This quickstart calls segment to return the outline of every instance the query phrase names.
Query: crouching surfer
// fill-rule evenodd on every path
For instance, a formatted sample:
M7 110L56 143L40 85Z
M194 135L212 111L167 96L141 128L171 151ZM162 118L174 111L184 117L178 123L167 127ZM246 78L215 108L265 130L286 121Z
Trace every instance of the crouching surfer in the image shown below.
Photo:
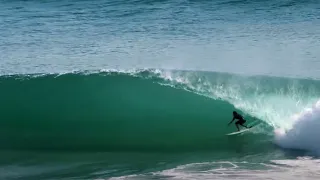
M236 119L238 119L235 124L238 130L239 131L240 131L239 126L240 125L246 128L250 128L252 127L248 127L245 125L243 124L247 121L245 120L244 120L242 116L235 111L233 111L233 117L232 121L227 125L229 125Z

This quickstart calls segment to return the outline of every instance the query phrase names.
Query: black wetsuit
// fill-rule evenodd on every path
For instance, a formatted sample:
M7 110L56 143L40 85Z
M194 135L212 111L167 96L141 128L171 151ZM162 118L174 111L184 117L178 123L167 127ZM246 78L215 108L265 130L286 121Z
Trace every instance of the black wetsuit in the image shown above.
M237 114L235 115L234 115L233 119L238 119L238 121L234 124L238 124L242 125L247 121L245 120L244 120L242 116L238 114Z
M233 118L231 122L228 124L231 124L235 119L239 119L238 120L235 124L238 130L239 131L240 131L239 126L239 125L247 128L251 128L253 126L249 127L248 127L245 125L243 124L247 121L245 120L244 120L242 116L239 114L235 112L233 112Z

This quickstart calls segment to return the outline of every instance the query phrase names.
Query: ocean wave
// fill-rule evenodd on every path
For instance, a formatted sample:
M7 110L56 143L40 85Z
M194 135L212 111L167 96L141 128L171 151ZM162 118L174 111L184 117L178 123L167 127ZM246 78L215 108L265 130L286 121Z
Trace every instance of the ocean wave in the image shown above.
M153 69L143 69L139 70L102 70L95 72L78 72L37 76L17 75L0 77L1 87L0 91L1 101L0 117L1 121L0 131L2 135L0 139L0 148L5 149L73 150L114 151L175 151L210 150L231 150L245 141L250 142L255 141L255 144L246 145L248 151L255 151L260 146L260 152L265 146L256 139L268 140L273 134L272 128L282 127L286 128L291 122L287 121L291 115L307 106L317 98L318 82L314 80L304 80L267 77L251 77L232 74L192 71L180 71ZM257 120L263 122L258 128L239 139L234 139L231 144L224 134L237 130L234 126L229 128L227 124L232 118L231 114L233 110L239 111L250 122Z

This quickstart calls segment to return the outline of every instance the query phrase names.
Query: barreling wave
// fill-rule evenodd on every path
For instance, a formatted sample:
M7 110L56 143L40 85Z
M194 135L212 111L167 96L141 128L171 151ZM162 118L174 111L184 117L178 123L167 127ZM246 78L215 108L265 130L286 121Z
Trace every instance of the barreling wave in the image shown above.
M319 82L315 80L304 80L269 77L251 77L229 74L208 72L186 71L142 70L123 71L109 70L110 71L36 75L16 75L0 77L0 133L0 149L35 150L128 151L181 151L204 150L226 150L236 148L240 143L248 150L266 150L264 140L269 140L273 133L272 128L289 128L293 125L288 121L291 115L314 103L317 98L320 86ZM237 129L234 127L227 127L227 123L232 119L231 114L233 110L238 110L250 122L257 120L264 122L254 131L259 133L244 136L240 139L227 137L224 135Z

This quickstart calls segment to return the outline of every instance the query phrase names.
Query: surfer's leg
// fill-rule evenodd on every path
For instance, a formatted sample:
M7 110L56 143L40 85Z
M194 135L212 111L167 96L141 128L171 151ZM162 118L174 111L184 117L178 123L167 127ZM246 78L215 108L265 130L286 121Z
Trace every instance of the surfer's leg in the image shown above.
M235 124L238 130L239 131L240 131L239 126L240 122L238 120Z
M247 128L249 128L245 125L243 124L247 121L246 120L242 120L239 124L244 127Z
M242 126L246 128L249 128L245 125L243 124L239 124Z

